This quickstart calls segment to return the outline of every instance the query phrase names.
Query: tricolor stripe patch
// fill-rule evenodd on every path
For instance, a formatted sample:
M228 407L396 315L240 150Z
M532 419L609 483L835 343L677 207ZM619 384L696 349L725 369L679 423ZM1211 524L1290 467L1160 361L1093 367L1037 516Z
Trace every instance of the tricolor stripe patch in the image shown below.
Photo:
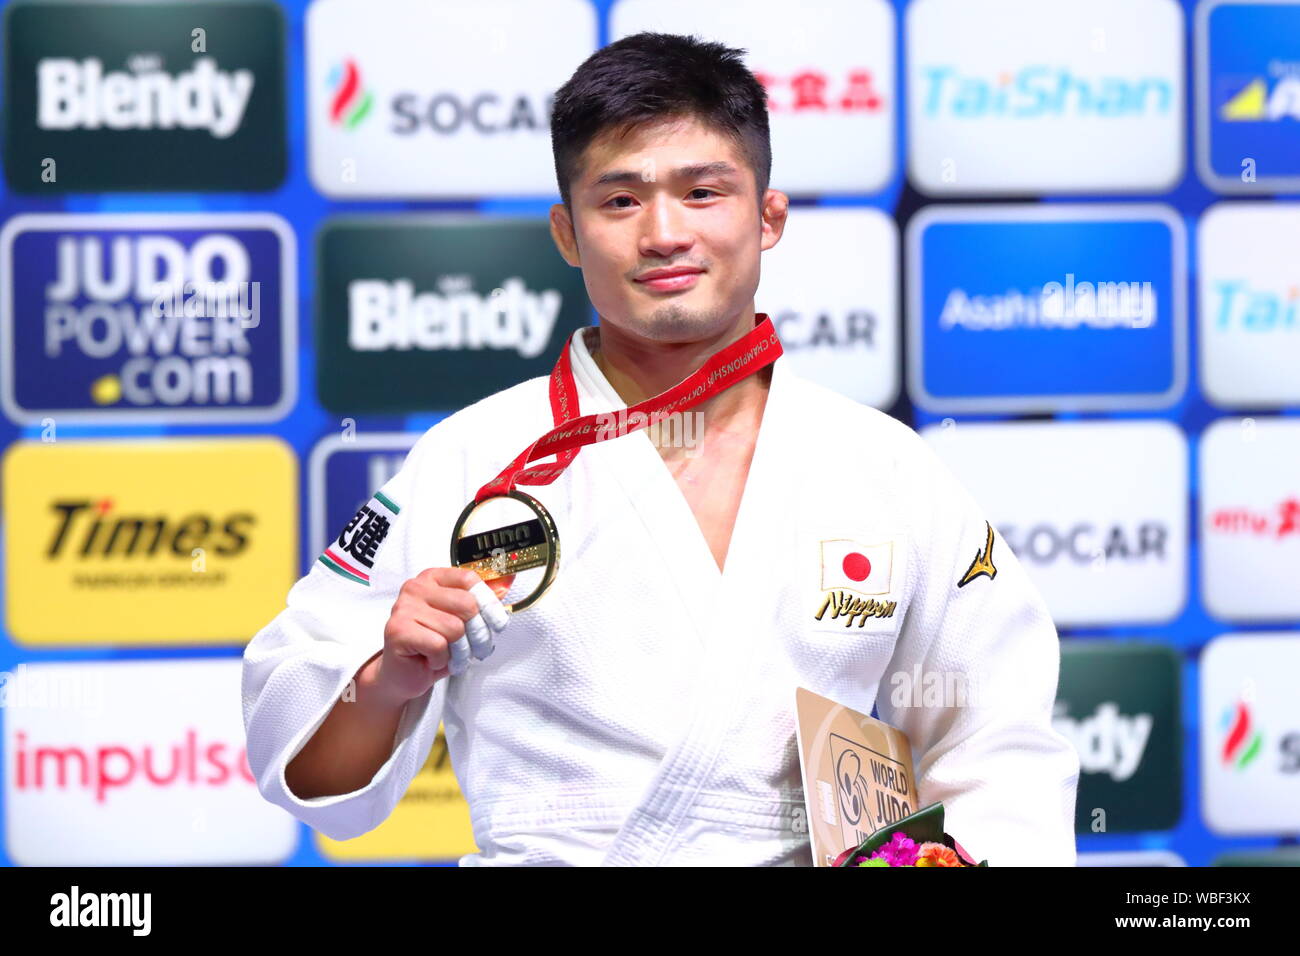
M343 577L356 582L369 586L370 579L368 574L339 557L330 547L317 559L328 568Z

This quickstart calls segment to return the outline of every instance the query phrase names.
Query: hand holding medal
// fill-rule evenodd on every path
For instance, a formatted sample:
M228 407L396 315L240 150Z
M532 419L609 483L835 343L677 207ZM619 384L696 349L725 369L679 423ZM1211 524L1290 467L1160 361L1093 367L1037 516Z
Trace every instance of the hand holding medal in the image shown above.
M682 412L714 396L775 361L783 352L769 315L757 313L753 330L711 356L705 364L668 390L616 413L615 420L625 423L616 429L598 428L598 415L580 416L578 395L570 360L570 341L566 344L550 377L549 394L555 427L523 451L497 477L483 486L461 513L452 530L450 546L452 566L472 569L485 581L503 581L508 590L516 573L540 567L545 569L527 595L504 606L508 614L525 609L535 603L556 579L560 555L559 533L550 514L538 500L515 486L551 484L587 445L637 431L673 413ZM494 526L485 520L489 508L502 515L504 505L518 510L519 503L531 510L533 517ZM528 467L531 462L555 454L553 464ZM480 531L466 530L477 515Z

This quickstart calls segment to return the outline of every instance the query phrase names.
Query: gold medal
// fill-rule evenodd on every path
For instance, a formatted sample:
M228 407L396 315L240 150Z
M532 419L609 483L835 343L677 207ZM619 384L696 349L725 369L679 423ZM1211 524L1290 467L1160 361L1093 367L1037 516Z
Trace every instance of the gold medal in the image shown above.
M516 489L468 503L453 526L450 547L452 566L468 568L474 571L485 581L492 581L518 572L545 566L538 585L523 598L504 607L510 612L520 611L534 604L554 581L559 565L560 545L555 523L546 508L534 497ZM537 516L533 519L502 526L487 531L464 534L464 529L475 511L483 505L497 498L512 498L528 506Z

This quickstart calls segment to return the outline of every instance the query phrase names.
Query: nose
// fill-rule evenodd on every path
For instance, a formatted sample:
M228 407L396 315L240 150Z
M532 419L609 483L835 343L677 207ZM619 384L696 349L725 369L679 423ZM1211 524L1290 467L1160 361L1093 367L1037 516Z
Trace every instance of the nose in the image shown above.
M651 202L646 215L642 217L643 229L640 241L640 254L648 259L667 259L678 253L689 249L694 244L687 226L687 217L677 203L660 195L656 195Z

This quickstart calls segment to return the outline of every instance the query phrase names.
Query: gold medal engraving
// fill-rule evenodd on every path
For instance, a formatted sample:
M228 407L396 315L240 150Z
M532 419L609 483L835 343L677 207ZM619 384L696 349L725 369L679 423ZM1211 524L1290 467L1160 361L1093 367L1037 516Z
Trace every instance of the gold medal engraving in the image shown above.
M485 582L534 568L546 567L540 582L530 594L506 607L511 613L532 605L553 583L558 568L560 548L558 534L549 512L532 495L516 490L475 502L471 501L462 512L454 526L451 538L451 564L475 571ZM464 534L463 530L476 509L496 497L508 497L523 502L536 514L536 518L476 533Z

